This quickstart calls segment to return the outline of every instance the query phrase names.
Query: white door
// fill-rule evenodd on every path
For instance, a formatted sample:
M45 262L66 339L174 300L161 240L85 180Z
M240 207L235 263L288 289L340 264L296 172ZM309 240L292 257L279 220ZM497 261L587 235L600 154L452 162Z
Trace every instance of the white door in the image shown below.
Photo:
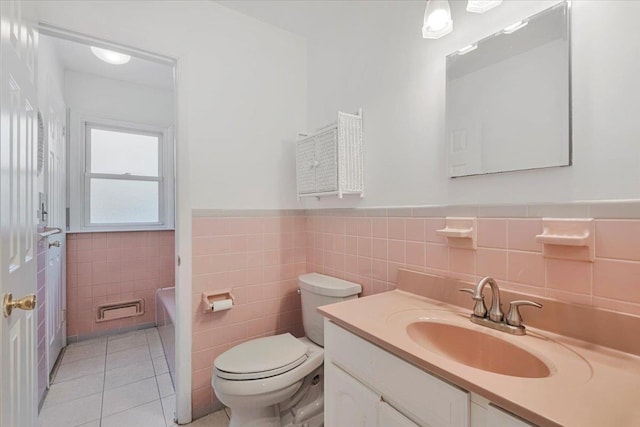
M0 315L0 427L35 426L37 407L36 396L35 313L32 309L34 304L36 285L36 180L37 133L36 62L37 33L35 28L22 21L19 1L12 0L0 2L0 171L0 302L4 306ZM7 316L6 311L9 294L20 301L24 309L16 308Z
M47 373L50 373L60 352L66 343L66 325L64 311L66 306L65 301L65 259L64 255L66 248L65 233L52 235L48 239L47 249L45 293L46 297L46 328L47 350L46 354L47 366ZM60 109L49 105L49 111L45 117L47 140L47 158L45 187L46 195L46 210L47 214L46 223L48 227L65 228L65 167L64 134L65 112L64 108Z

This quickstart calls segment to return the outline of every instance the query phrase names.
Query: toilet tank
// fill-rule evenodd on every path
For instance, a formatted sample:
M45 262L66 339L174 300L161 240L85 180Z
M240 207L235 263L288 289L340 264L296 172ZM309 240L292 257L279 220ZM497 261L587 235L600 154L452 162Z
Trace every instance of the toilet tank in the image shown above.
M316 273L307 273L309 274L300 275L298 279L301 295L303 325L306 337L321 346L324 346L323 323L323 316L316 311L317 307L356 298L362 289L360 285L337 278Z

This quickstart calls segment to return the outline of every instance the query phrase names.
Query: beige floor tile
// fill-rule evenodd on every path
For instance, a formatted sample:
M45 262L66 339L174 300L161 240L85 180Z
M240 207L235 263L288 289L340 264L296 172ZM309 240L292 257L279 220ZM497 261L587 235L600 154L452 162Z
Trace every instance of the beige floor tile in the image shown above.
M46 397L43 407L47 407L98 393L102 393L103 389L104 375L103 373L84 375L67 381L57 382L52 385Z
M122 351L114 353L108 354L106 358L106 369L107 371L118 368L145 361L151 360L151 358L148 347L144 346L132 348L126 351Z
M102 399L102 394L99 393L70 401L49 406L42 409L39 416L39 423L40 427L66 427L77 426L100 418L100 414Z
M104 391L102 415L103 417L127 410L140 405L160 399L155 378L151 378L134 383Z
M154 358L153 361L154 368L156 375L160 375L168 372L168 366L166 360L164 356Z
M162 407L160 400L156 400L106 417L102 419L101 427L165 427L166 425Z
M91 358L78 360L74 362L66 363L61 363L60 367L56 375L54 383L58 383L83 376L93 374L104 372L105 368L105 355L94 357Z
M154 377L155 375L151 360L145 360L145 361L129 364L121 367L106 371L104 387L107 390L140 381L145 379Z

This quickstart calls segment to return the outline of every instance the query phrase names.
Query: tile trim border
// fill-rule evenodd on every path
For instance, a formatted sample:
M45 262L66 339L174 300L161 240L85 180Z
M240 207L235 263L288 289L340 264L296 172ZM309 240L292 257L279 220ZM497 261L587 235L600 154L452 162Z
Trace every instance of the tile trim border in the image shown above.
M423 217L468 216L482 218L536 218L545 217L568 218L578 218L587 217L599 219L640 219L640 199L630 199L628 200L601 200L558 203L506 204L497 204L477 205L473 204L375 207L351 208L285 209L192 209L192 217L255 217L288 216L334 216L357 217Z

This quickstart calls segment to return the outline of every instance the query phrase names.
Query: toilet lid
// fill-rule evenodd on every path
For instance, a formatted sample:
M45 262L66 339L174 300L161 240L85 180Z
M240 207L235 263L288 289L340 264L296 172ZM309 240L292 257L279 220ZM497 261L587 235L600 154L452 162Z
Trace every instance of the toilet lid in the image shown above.
M264 338L254 339L238 345L223 353L215 359L214 364L218 377L235 380L244 380L266 378L284 373L302 364L308 357L308 347L290 334L288 333Z

